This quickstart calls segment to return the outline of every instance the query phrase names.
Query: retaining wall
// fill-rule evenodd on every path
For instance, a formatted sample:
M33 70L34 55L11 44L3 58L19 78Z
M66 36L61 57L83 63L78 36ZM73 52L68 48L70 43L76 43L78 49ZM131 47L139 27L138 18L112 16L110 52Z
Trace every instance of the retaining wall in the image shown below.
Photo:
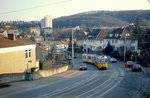
M47 77L60 73L64 72L68 70L69 70L70 66L66 65L60 67L44 70L40 70L36 72L33 72L32 74L32 78L33 80ZM11 82L16 81L26 80L25 75L25 73L20 73L16 74L9 74L5 75L7 74L3 75L0 75L0 84Z

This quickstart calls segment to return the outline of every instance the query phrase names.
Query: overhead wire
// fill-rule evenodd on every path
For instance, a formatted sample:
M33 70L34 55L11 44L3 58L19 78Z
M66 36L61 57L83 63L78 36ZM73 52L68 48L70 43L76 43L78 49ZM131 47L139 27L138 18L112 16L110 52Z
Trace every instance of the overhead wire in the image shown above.
M147 1L150 3L150 0Z
M17 12L21 12L22 11L34 9L39 8L46 7L47 6L59 4L71 1L73 0L62 0L64 1L53 2L55 3L50 3L43 5L41 5L33 7L21 9L12 11L4 12L0 13L0 15L12 13Z

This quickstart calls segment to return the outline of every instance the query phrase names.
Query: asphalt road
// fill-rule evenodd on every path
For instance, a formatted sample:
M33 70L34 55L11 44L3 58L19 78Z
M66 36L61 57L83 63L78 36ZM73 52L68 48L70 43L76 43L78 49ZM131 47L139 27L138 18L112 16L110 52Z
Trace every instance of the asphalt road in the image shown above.
M13 93L5 95L4 97L11 98L129 98L131 97L130 93L132 93L131 90L131 89L128 84L131 82L134 82L133 79L134 76L138 74L138 76L142 74L143 73L134 73L129 69L124 67L124 63L119 62L117 63L111 63L109 64L109 68L106 70L99 70L98 68L93 65L89 64L87 64L88 70L83 71L79 71L75 74L63 79L51 82L44 86L40 87L35 87L31 89L28 89L24 91L20 91ZM79 66L82 62L80 58L75 59L75 61L76 65L73 70L79 70Z

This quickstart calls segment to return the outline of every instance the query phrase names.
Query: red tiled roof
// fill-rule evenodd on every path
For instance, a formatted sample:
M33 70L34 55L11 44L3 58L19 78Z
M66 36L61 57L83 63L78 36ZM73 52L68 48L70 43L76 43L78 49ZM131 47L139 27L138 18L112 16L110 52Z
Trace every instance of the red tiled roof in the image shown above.
M29 45L33 44L30 42L26 42L22 40L17 39L15 40L11 40L2 36L1 34L0 36L0 48L13 47L18 46Z

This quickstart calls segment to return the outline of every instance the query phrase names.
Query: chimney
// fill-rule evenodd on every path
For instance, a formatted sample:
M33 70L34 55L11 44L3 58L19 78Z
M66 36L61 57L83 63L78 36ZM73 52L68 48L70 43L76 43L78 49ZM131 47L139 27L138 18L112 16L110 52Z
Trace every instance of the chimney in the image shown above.
M8 39L15 41L16 39L16 35L14 34L8 34Z

